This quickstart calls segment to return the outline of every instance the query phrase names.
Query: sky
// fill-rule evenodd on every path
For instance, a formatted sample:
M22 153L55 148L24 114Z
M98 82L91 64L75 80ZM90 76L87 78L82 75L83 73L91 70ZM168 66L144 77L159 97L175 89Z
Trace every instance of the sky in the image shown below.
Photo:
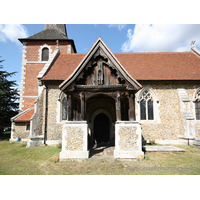
M66 24L68 38L74 40L77 51L77 53L87 53L93 44L98 39L99 35L113 53L122 52L177 52L190 51L191 47L190 45L192 40L196 40L195 46L200 50L200 24L125 24ZM17 38L25 38L44 30L44 24L0 24L0 59L5 60L2 64L5 70L9 72L17 71L17 74L8 79L12 80L16 80L18 84L20 84L21 74L22 50L22 45Z

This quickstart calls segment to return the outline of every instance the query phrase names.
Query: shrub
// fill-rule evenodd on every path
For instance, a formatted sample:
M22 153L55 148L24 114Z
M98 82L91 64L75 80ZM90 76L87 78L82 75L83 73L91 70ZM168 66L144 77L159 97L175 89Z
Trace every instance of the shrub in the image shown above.
M56 146L61 149L62 147L62 143L60 143Z
M150 140L150 144L153 145L155 144L155 140Z

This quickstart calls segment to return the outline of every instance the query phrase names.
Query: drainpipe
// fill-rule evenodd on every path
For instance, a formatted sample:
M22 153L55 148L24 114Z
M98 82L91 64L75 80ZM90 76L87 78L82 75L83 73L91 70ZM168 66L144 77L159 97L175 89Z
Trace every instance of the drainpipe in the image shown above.
M48 108L48 88L45 84L46 90L46 96L45 111L45 118L44 133L44 145L46 145L47 135L47 122Z

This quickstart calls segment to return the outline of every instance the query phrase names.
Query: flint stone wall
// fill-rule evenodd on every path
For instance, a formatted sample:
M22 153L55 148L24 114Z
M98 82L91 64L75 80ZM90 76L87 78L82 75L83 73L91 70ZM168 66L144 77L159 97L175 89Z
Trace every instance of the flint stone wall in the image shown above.
M15 122L13 128L14 129L13 132L13 139L16 139L16 137L20 137L22 139L28 139L28 138L30 134L30 130L26 130L27 126L29 123L30 122L18 122L20 123Z
M88 158L89 154L88 147L88 142L87 144L88 138L88 126L86 121L77 122L67 122L64 126L63 124L62 133L62 150L60 153L60 159L61 161L69 158Z
M81 151L83 150L84 140L83 135L84 137L84 130L83 132L82 127L79 126L75 127L64 127L62 128L67 130L63 130L67 132L67 135L65 137L66 144L65 146L65 150L74 151Z
M181 111L181 101L178 95L178 88L184 88L186 91L190 99L190 101L186 107L186 111L191 111L195 118L195 106L193 101L196 90L200 85L200 82L196 81L165 81L160 82L152 81L139 81L144 86L142 87L149 86L152 88L155 93L157 98L160 102L156 103L157 111L154 105L154 120L140 120L139 114L140 110L139 107L139 102L137 102L140 91L137 92L135 97L136 101L135 100L136 116L136 121L141 121L142 127L142 135L145 140L178 140L180 136L184 136L185 129L184 128L184 117ZM199 137L200 135L200 120L195 120L195 128L196 136Z
M119 144L119 148L123 150L124 151L135 151L139 150L138 147L137 141L138 139L138 135L136 134L137 128L138 127L131 127L123 126L119 128L119 130L118 134L120 138Z
M60 111L58 111L58 100L60 92L61 92L59 88L58 89L58 84L49 84L48 87L48 107L47 124L47 140L61 140L62 138L62 129L63 123L58 123L57 121L57 117L60 113Z
M47 90L43 89L40 95L36 101L35 106L35 110L36 108L35 112L32 117L32 136L44 135L44 131L45 117L45 113L46 97L46 91Z
M136 122L132 122L128 121L129 122L121 121L117 121L115 125L115 133L116 137L115 138L115 144L114 157L117 158L144 158L144 152L142 152L142 144L141 131L141 127L140 123Z
M200 83L197 81L183 82L185 81L162 81L158 82L148 81L140 81L144 88L146 85L150 86L153 90L159 102L156 105L157 109L154 113L154 120L148 120L150 121L143 120L141 121L142 131L142 135L145 140L178 140L180 136L184 136L185 129L184 128L185 123L183 114L181 112L181 101L178 95L178 88L184 88L189 96L190 102L186 103L186 111L190 110L195 118L195 106L193 101L195 93L198 87L200 87ZM60 92L57 84L49 84L48 87L48 106L47 129L47 140L62 140L62 127L64 123L57 121L57 116L61 113L58 109L58 100ZM140 121L139 112L139 103L137 102L140 91L138 91L135 96L135 101L136 121ZM196 137L200 137L200 120L195 120L195 131ZM94 111L93 106L89 107L88 105L87 112L87 119L89 118L89 114ZM43 99L43 111L45 102ZM37 132L43 132L42 128L39 129L42 130ZM44 111L43 114L44 117ZM44 124L44 118L43 121Z

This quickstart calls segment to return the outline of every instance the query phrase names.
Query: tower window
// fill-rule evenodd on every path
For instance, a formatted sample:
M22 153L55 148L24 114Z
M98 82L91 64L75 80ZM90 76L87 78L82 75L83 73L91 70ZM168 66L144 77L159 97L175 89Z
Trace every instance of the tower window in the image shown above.
M49 49L47 48L43 48L42 51L42 61L48 61L49 59Z
M30 131L30 123L28 123L26 127L26 131Z

